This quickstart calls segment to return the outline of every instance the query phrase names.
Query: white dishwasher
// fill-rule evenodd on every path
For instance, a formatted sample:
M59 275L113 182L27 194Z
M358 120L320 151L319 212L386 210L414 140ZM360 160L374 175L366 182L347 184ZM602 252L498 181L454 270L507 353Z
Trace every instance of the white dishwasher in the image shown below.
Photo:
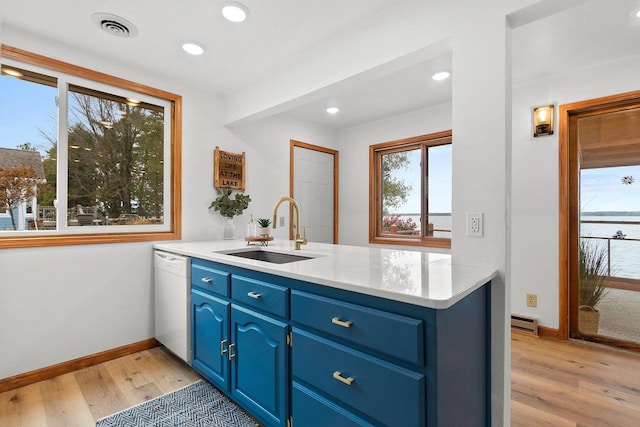
M155 278L154 282L155 300L154 306L155 318L155 338L167 348L187 363L191 364L191 350L189 308L190 302L190 258L161 251L154 251Z

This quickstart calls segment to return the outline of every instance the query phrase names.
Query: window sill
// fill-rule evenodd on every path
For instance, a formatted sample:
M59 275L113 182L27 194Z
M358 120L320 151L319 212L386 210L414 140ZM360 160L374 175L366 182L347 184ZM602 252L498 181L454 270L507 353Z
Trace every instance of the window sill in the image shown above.
M179 240L182 233L173 231L165 232L148 232L134 233L130 232L126 233L98 234L88 234L45 236L25 236L5 238L0 238L0 249L9 248L43 247L91 244L116 243L126 243L167 240Z
M407 246L428 247L444 249L451 249L451 240L447 238L435 238L431 237L423 238L401 238L379 237L369 238L369 243L376 244Z

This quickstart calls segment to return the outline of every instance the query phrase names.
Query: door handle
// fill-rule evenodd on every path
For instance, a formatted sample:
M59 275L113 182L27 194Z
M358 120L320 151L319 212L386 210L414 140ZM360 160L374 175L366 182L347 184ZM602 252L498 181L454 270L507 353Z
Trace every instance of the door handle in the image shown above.
M228 349L228 360L230 361L237 355L232 351L235 346L235 344L229 344Z
M352 326L353 322L351 321L343 321L338 317L333 317L332 319L332 323L346 328L350 328Z
M227 340L225 339L220 342L220 352L221 356L224 356L227 352L228 350L224 348L227 343Z
M259 299L263 296L259 293L256 293L252 291L247 293L248 296L254 299Z
M333 378L349 386L353 385L352 384L355 380L351 377L349 377L345 378L340 371L334 371L333 376Z

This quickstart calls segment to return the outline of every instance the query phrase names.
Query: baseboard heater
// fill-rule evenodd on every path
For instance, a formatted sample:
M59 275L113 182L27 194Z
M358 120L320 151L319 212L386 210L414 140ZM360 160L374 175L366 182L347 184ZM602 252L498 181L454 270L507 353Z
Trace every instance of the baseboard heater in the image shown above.
M511 314L511 329L523 332L532 334L538 336L538 319L526 316L521 315L517 315Z

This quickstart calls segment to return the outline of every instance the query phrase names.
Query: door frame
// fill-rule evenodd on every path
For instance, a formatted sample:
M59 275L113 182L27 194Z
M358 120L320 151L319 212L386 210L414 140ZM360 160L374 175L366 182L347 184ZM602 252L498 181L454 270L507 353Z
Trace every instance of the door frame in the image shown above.
M578 273L578 223L571 222L571 218L579 217L578 192L579 192L577 175L579 171L575 120L570 120L578 115L586 115L593 111L608 108L619 108L625 105L640 105L640 91L633 91L559 106L559 254L559 321L558 338L567 340L571 329L577 330L577 315L571 315L570 304L577 296L576 291L572 291L571 282Z
M295 147L303 148L329 154L333 156L333 182L334 186L333 191L333 243L337 245L339 236L338 233L338 227L339 179L339 151L332 149L303 142L291 139L290 142L290 197L294 199L294 186L295 172L294 151ZM289 214L289 229L290 239L294 240L293 217L293 207L290 203Z

